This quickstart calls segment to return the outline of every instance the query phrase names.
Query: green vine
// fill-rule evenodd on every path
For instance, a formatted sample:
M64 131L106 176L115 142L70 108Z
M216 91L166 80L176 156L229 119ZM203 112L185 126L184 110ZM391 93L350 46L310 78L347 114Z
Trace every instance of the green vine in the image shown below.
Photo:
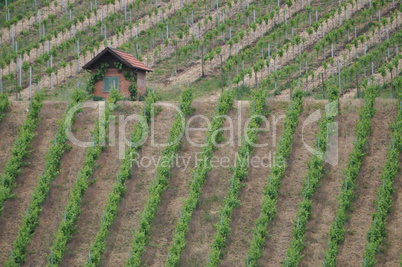
M116 61L115 63L114 61L114 66L119 70L117 71L121 72L123 68L123 64L120 62Z
M91 77L89 79L87 84L86 89L88 93L93 93L93 92L95 88L95 83L103 79L108 67L109 67L109 64L103 62L97 72L91 73Z
M128 89L130 93L130 96L131 100L137 100L138 98L138 91L136 79L137 76L135 72L129 71L131 70L126 69L123 75L125 79L131 82L131 83Z

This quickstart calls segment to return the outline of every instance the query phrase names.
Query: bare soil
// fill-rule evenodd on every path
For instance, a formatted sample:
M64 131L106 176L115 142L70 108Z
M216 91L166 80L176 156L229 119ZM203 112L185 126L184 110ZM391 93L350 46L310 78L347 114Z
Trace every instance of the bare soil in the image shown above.
M169 130L174 120L176 113L174 109L168 106L162 106L163 110L155 117L154 123L146 141L139 152L136 164L133 167L133 175L126 183L126 193L120 205L117 217L112 225L107 239L106 246L102 261L102 266L122 266L126 263L131 247L133 237L132 233L138 229L140 216L149 194L148 189L152 183L157 165L157 161L164 147L156 145L167 142ZM151 142L153 136L154 138L154 143Z
M395 182L394 186L396 190L393 195L393 202L392 210L388 216L387 221L387 237L384 241L384 246L382 249L382 253L378 253L378 266L388 266L386 267L398 266L401 260L402 246L402 185L402 172L400 169L395 178ZM402 166L402 154L399 159L399 166Z
M302 180L308 173L307 164L312 155L306 148L306 144L313 148L318 130L318 121L306 125L303 131L303 124L309 116L318 110L323 114L324 103L316 101L306 101L304 104L304 110L299 119L299 125L297 126L293 142L292 154L289 159L288 167L282 180L279 192L277 206L277 213L276 217L268 227L268 235L266 240L266 244L263 256L260 261L261 265L270 266L279 266L285 258L286 251L290 244L292 232L293 222L295 220L299 203L301 199Z
M37 183L38 178L44 170L45 156L52 140L57 130L58 126L57 122L63 115L67 107L66 103L62 102L55 103L53 102L44 102L42 109L39 114L39 124L36 130L36 135L32 141L32 151L28 159L23 160L27 165L23 167L20 176L16 179L17 187L12 191L17 197L4 203L4 210L0 220L0 248L0 262L5 262L9 255L13 242L17 236L19 226L22 221L22 217L31 202L31 197Z
M252 236L251 230L255 226L255 222L259 215L261 204L261 200L266 182L277 146L283 131L284 121L289 102L269 101L268 104L270 110L270 114L265 124L260 127L268 129L260 134L258 140L258 145L265 145L261 147L255 147L252 158L263 159L263 163L250 167L247 177L244 183L246 185L241 189L239 197L241 204L238 208L234 209L231 224L231 232L227 239L227 243L226 254L222 257L221 266L239 266L243 265Z
M176 163L171 171L171 176L168 187L164 193L156 216L152 228L152 235L150 241L145 250L142 260L142 266L163 266L167 256L169 248L171 244L176 224L179 218L183 202L188 196L188 190L192 176L192 171L195 165L196 158L201 148L193 144L203 145L205 140L206 131L198 130L196 131L189 131L188 138L183 135L182 142L182 147L178 155L180 159L186 159L186 163L181 160ZM216 102L193 102L192 107L196 110L190 117L191 121L188 127L194 128L205 129L208 127L208 121L200 117L196 118L195 116L205 116L210 122L215 109ZM188 164L187 168L184 164Z
M304 256L301 262L301 266L319 266L322 264L327 247L328 235L331 224L334 219L338 205L338 197L341 191L341 183L344 178L343 171L347 166L349 155L353 147L353 142L355 141L356 127L359 117L359 108L363 101L356 100L345 100L340 102L340 114L337 118L338 128L338 161L337 165L325 164L325 173L321 181L321 185L317 190L313 198L312 215L307 227L306 237L305 241L307 245L303 252Z
M249 102L238 101L234 103L234 109L229 112L228 117L223 126L224 146L220 147L214 154L216 160L227 158L227 163L219 164L219 162L212 163L215 167L210 171L205 181L202 194L199 200L199 204L193 214L192 219L189 225L189 231L186 240L187 244L182 254L181 261L181 266L198 266L205 265L208 259L208 255L215 231L214 225L218 220L220 208L229 188L229 183L232 173L230 167L233 166L236 152L240 146L240 137L243 136L243 129L249 114ZM233 129L232 134L229 129Z
M119 144L124 141L124 136L128 141L130 138L130 133L136 121L129 121L124 128L121 129L121 134L124 135L119 138L119 131L120 127L124 127L124 119L128 116L135 114L141 115L142 107L139 102L121 102L113 114L117 117L111 122L110 127L108 147L103 150L99 158L96 162L96 166L89 186L83 198L81 206L82 212L77 223L77 233L73 236L72 240L68 243L66 253L60 266L83 266L88 257L89 245L93 242L100 227L101 219L107 202L108 196L112 191L120 165L121 160L119 156L120 148ZM121 124L119 118L122 119Z
M9 159L14 142L19 132L20 127L24 124L26 118L28 113L26 110L29 106L29 102L25 101L12 101L6 113L6 117L4 117L0 123L0 173L4 173L4 168Z
M353 266L362 265L367 233L371 224L371 216L375 209L375 204L376 194L381 183L380 176L386 159L387 147L390 143L390 138L391 132L389 128L391 123L394 122L396 111L396 105L395 101L378 99L375 105L377 112L373 118L372 123L372 134L368 140L368 146L366 155L358 177L356 181L356 199L352 205L351 217L345 228L346 231L344 243L340 245L337 261L340 266Z
M39 219L39 225L36 230L30 245L28 247L28 254L24 266L44 266L47 262L47 257L50 252L50 248L53 243L55 234L61 221L70 193L79 170L83 165L87 148L70 143L71 149L64 154L61 160L61 171L52 182L49 194L44 202L42 212ZM98 113L97 109L87 108L76 115L76 119L72 128L72 133L78 140L86 142L91 141L91 132L94 128Z

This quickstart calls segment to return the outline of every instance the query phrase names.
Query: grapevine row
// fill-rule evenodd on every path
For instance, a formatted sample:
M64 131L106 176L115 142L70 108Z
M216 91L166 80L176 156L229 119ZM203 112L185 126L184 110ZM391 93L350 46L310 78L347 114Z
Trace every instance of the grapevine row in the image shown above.
M299 263L302 257L301 253L305 246L304 239L307 228L307 223L311 215L312 202L312 198L316 190L319 186L324 170L324 163L328 142L331 135L333 124L338 113L339 97L339 92L335 86L328 89L328 98L329 102L326 107L326 115L321 119L315 147L316 151L308 163L308 172L303 181L302 196L302 201L299 203L298 208L297 216L294 222L291 243L287 251L286 257L283 263L283 266L297 266Z
M192 180L190 185L189 196L185 201L181 211L181 215L176 225L172 244L169 250L169 254L165 266L178 266L180 262L180 256L186 244L186 238L189 228L189 223L199 200L206 177L208 173L212 168L210 161L213 156L213 152L217 149L216 142L222 135L222 131L220 130L225 120L225 116L230 109L232 108L234 99L234 91L224 91L221 95L218 101L218 106L211 123L211 128L208 130L204 145L200 153L201 157L194 169Z
M8 94L4 93L0 93L0 121L2 120L5 115L4 113L6 112L8 108L10 103L9 104Z
M378 88L375 86L371 86L365 89L365 104L360 113L360 118L358 123L356 126L356 140L353 149L349 155L349 159L347 167L344 173L345 177L342 183L341 193L339 197L338 209L330 230L329 235L328 249L325 256L324 266L336 266L336 256L338 252L338 245L343 241L345 232L344 226L347 220L347 213L353 200L355 199L354 192L356 186L355 182L357 177L365 155L364 151L367 141L367 137L371 134L372 118L375 114L376 110L374 107L375 99L378 94Z
M291 74L297 71L302 72L302 60L306 60L306 71L304 75L299 77L302 79L305 78L306 86L307 88L309 84L308 77L312 76L312 79L317 76L316 82L321 82L320 72L324 72L324 79L327 79L326 70L328 67L332 65L332 73L334 73L334 61L335 61L333 57L329 58L327 62L322 63L322 67L320 67L313 71L311 66L308 67L310 70L307 69L307 61L313 62L315 66L319 62L318 57L318 49L315 57L312 51L309 57L306 52L297 56L296 59L296 63L288 65L282 68L283 72L279 74L275 72L270 73L266 79L262 81L262 84L266 86L271 86L275 83L275 94L279 93L277 86L277 79L282 78L288 80L288 82L283 85L283 88L296 87L297 83L295 79L289 83L289 77L295 77L291 75ZM333 38L328 36L333 36L343 32L348 28L344 25L339 28L332 31L328 33L324 39ZM353 39L352 43L356 45L356 41L368 40L368 34L367 37L362 35L357 38ZM345 24L350 24L350 21L362 19L359 15L356 19L345 20ZM372 9L368 7L361 12L363 12ZM302 86L300 81L298 85L299 89ZM322 47L322 44L318 47L316 43L315 48ZM373 25L371 29L376 29ZM314 84L314 81L311 81L311 84ZM396 11L395 14L399 14ZM323 86L324 89L327 86Z
M387 53L387 50L391 44L399 44L402 40L402 30L400 30L390 37L388 41L380 44L373 50L365 55L360 57L351 65L347 67L343 68L341 72L342 82L341 86L344 87L347 82L352 80L353 81L355 77L350 74L354 74L357 72L361 72L361 66L365 66L372 62L376 61L375 59L379 58L386 57ZM402 57L402 55L396 55L395 59L391 61L379 66L378 71L384 76L387 70L399 69L399 61ZM328 80L324 82L325 87L335 85L339 85L339 81L337 75L331 75ZM372 73L374 70L374 64L373 62ZM361 83L363 85L368 82L366 81Z
M298 46L300 42L306 40L303 38L298 38L308 33L309 37L313 34L314 30L318 35L318 29L321 27L323 30L324 25L329 23L330 19L334 20L336 14L341 14L343 9L348 10L346 9L352 5L344 3L336 10L331 11L327 13L303 33L298 36L292 41L292 45L286 44L281 46L277 48L277 52L272 54L272 56L269 56L267 60L261 59L257 62L251 67L247 68L233 78L231 81L238 84L240 81L244 80L247 75L251 78L254 70L256 76L261 70L265 70L263 65L266 65L268 70L268 76L262 83L265 87L271 84L273 79L275 82L275 88L278 77L275 73L270 73L273 65L274 72L277 69L278 57L281 58L285 55L285 51L287 51L293 47L293 49ZM307 38L305 46L313 43L309 40L313 38ZM363 11L370 8L369 5L363 9ZM333 26L330 27L334 28Z
M107 204L105 206L99 230L94 241L90 244L89 256L84 266L98 266L101 261L101 257L104 251L106 244L106 239L109 233L110 226L111 226L117 215L118 208L121 201L126 190L126 182L131 176L133 163L136 159L136 152L140 149L143 138L148 134L148 125L153 117L151 117L153 106L156 101L156 96L153 90L150 92L145 100L144 109L144 115L143 120L136 124L131 133L130 141L130 145L125 152L124 158L122 161L119 172L116 176L116 181L113 187L113 191L108 196Z
M344 227L347 220L347 213L354 198L355 183L364 157L365 146L371 130L371 119L375 113L374 104L375 98L378 94L378 88L370 86L365 91L365 105L360 113L360 119L356 127L356 140L352 151L349 156L348 166L344 173L345 177L342 183L342 187L337 211L335 218L331 225L329 233L328 248L325 255L324 264L326 266L336 266L336 257L338 253L339 245L344 239L345 231ZM379 51L373 51L365 56L368 57L375 55ZM343 71L347 72L355 66L351 66L350 68L345 68ZM327 84L335 83L335 79L327 81ZM362 83L367 85L367 80ZM358 60L364 60L363 57Z
M42 108L43 104L44 95L43 91L40 91L34 95L30 106L28 115L25 121L23 126L21 126L20 131L14 144L12 149L11 156L9 160L6 164L4 173L1 178L0 191L0 215L2 214L4 207L4 202L9 199L13 197L12 190L17 186L16 181L17 177L21 174L22 168L25 164L24 161L30 154L31 141L36 136L35 131L39 123L39 114Z
M185 124L184 117L191 113L191 106L193 99L193 91L190 87L182 93L180 104L180 111L176 116L174 121L170 129L168 139L168 145L163 149L161 158L163 159L157 167L153 182L149 189L150 194L147 199L147 201L140 217L139 228L134 234L134 236L130 256L127 262L127 266L141 266L141 256L149 239L149 236L151 232L151 226L158 210L162 195L168 185L171 167L172 167L172 162L177 155L181 145L181 141L180 140L185 128Z
M105 139L105 132L106 132L112 111L115 107L115 102L120 99L117 90L112 90L108 101L105 105L105 111L104 116L100 117L95 124L95 129L93 133L93 146L88 148L87 150L83 167L79 171L78 176L74 183L63 217L62 221L59 225L58 231L55 235L55 239L51 248L51 252L48 259L48 266L58 266L61 262L68 242L74 233L75 225L81 210L81 205L82 199L88 187L90 177L92 176L95 165L95 161L99 156L104 147L103 143Z
M22 33L24 38L15 38L18 43L18 50L10 44L2 44L0 48L6 56L5 58L5 62L13 62L21 55L30 55L33 49L39 50L40 48L39 44L41 43L44 49L45 43L49 41L49 51L50 49L50 41L58 41L60 35L62 37L68 38L68 34L66 32L70 31L70 39L72 30L78 32L77 25L81 24L81 31L89 30L85 26L86 21L88 21L88 28L92 28L89 24L92 16L98 17L103 6L102 5L99 9L94 6L90 13L90 5L86 2L83 2L74 8L78 12L72 17L66 19L66 15L61 15L57 16L54 14L50 14L48 18L41 21L41 22L33 24L34 28L30 31L25 31ZM123 16L119 13L114 13L110 15L106 14L102 20L99 19L94 26L100 28L101 25L109 22L113 22L119 14L119 21ZM141 10L137 16L145 16L147 10ZM131 13L134 7L132 3L128 7ZM140 11L140 5L136 6L137 11ZM69 11L73 8L73 5L69 5ZM37 38L37 29L41 35ZM119 12L123 12L120 9ZM126 20L124 22L126 25Z
M267 228L269 224L274 218L276 214L276 208L278 192L281 185L281 181L284 176L287 166L286 162L291 153L293 139L303 107L303 99L301 91L297 91L293 96L293 99L286 114L284 125L284 131L280 139L273 163L276 163L271 167L270 174L267 178L267 186L265 187L259 216L252 231L253 235L245 262L245 266L258 266L258 260L261 258L265 244L265 240L268 233Z
M68 148L67 144L68 138L67 132L66 130L70 128L75 118L75 114L69 114L69 111L76 105L85 99L79 91L76 91L73 98L63 118L60 122L54 139L45 157L46 160L44 172L38 177L38 182L33 193L31 203L23 217L22 223L19 227L17 237L14 242L12 251L5 266L16 266L24 264L27 252L27 248L35 232L36 227L39 225L39 218L42 211L42 205L46 199L50 190L52 181L60 172L61 159Z
M95 25L89 27L89 31L81 31L76 33L75 36L65 41L58 45L53 46L50 50L36 58L36 65L45 64L41 67L33 69L36 84L40 81L42 74L46 73L50 78L53 73L57 76L62 67L65 78L68 65L70 65L70 71L72 74L73 60L77 60L77 66L82 62L81 54L84 60L86 55L100 49L102 45L99 40L103 39L103 45L107 46L106 38L100 38L98 30L102 30L104 25L108 24L107 35L112 34L108 39L116 39L118 44L120 36L130 29L130 41L132 32L134 22L124 22L121 12L107 17L105 23L100 21ZM15 75L11 73L12 65L12 58L6 57L4 61L0 60L0 68L4 68L8 65L8 74L4 75L4 79L10 83ZM164 29L160 30L160 26L164 26L164 22L159 22L157 26L152 27L153 30L146 29L145 33L152 33L163 34ZM184 14L183 10L197 10L191 3L176 11L180 18ZM29 64L25 61L22 66L24 77L28 77ZM158 16L158 10L154 13L150 13L148 18L142 20L142 22L148 21L152 21L152 18ZM136 37L142 34L143 30L139 29L140 21L135 23ZM174 23L173 28L177 29L178 23ZM36 43L37 53L39 50L39 44ZM49 42L48 38L41 41L44 42ZM137 56L141 59L141 54ZM164 8L161 9L163 14ZM105 36L106 37L106 33L104 30ZM172 13L173 11L168 11Z
M377 196L375 212L372 216L372 223L367 235L367 241L363 259L364 266L375 266L376 262L375 257L387 233L386 224L387 215L391 211L392 203L392 195L395 190L394 183L396 175L400 167L399 164L399 157L402 151L402 95L401 91L402 85L402 77L398 77L394 82L394 86L398 89L398 97L399 103L395 123L392 128L393 132L391 137L392 143L388 148L387 159L386 163L385 163L381 177L382 185L377 192Z
M230 227L232 212L239 202L239 193L242 186L242 181L247 177L248 171L248 162L249 156L253 153L254 147L258 139L258 130L263 121L261 116L268 116L268 111L265 103L267 95L267 91L261 87L253 93L252 110L249 117L250 121L242 139L242 145L239 149L234 168L233 174L230 180L230 187L220 212L219 221L216 225L216 231L209 255L209 260L207 266L218 266L220 262L220 258L222 254L222 251L226 245L226 239L230 232Z

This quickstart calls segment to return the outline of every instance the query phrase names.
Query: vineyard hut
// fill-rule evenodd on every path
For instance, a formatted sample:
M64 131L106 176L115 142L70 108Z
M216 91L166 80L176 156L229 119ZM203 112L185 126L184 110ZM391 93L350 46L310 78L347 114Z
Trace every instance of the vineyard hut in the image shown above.
M107 47L86 64L83 68L91 73L91 78L88 84L88 90L92 92L95 95L100 97L107 98L110 92L113 88L118 89L121 94L134 100L138 99L138 97L145 94L146 90L146 73L153 71L137 59L132 55L128 53L114 48Z

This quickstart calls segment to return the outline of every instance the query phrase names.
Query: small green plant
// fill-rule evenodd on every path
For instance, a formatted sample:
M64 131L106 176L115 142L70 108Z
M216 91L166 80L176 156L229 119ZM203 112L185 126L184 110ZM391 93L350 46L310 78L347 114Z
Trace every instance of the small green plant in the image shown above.
M1 93L0 96L0 122L5 115L4 114L6 111L9 105L8 95L5 93Z

